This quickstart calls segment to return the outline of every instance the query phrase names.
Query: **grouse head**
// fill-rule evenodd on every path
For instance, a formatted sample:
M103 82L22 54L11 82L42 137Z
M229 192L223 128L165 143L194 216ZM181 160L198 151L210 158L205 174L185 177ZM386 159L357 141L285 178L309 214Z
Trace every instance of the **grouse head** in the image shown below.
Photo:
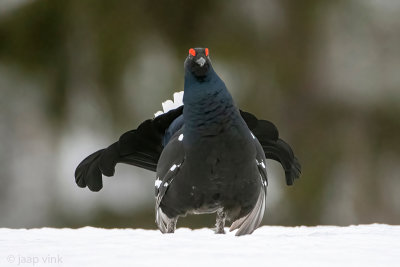
M191 73L196 77L200 79L203 79L211 68L211 62L209 58L209 49L207 48L190 48L189 50L189 54L185 61L184 66L185 66L185 70L190 72Z

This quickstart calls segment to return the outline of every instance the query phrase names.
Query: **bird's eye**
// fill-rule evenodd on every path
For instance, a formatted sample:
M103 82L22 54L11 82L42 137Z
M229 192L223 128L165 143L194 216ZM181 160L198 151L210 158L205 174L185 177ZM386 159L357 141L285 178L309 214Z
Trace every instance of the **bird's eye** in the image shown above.
M209 54L209 49L207 48L205 48L205 56L208 56Z
M194 58L196 55L196 51L192 48L189 49L189 54L193 56Z

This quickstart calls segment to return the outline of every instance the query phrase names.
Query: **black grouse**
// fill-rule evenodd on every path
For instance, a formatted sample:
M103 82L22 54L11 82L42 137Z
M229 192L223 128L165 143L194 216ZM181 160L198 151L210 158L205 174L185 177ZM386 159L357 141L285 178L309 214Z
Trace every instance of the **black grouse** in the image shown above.
M260 224L265 210L267 183L266 158L279 161L285 170L286 182L290 186L300 175L301 167L290 146L279 137L277 128L269 121L259 120L253 115L238 109L224 83L213 69L207 48L191 48L184 64L185 71L183 105L140 124L138 128L127 132L115 143L90 155L80 163L75 172L76 183L81 187L87 187L93 191L99 191L102 187L102 175L113 176L117 163L124 163L140 167L157 173L155 184L155 203L156 223L162 233L173 233L176 227L177 219L188 214L217 213L216 233L224 233L225 220L233 221L230 231L238 229L236 235L251 234Z

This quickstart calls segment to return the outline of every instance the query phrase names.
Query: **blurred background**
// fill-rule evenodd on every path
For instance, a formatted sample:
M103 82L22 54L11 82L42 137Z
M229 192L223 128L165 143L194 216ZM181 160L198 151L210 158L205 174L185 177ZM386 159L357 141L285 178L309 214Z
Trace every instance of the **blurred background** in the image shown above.
M154 173L125 165L118 165L115 176L104 180L104 189L97 193L77 187L74 180L75 167L89 154L114 142L123 133L134 128L161 108L161 102L172 97L173 92L183 90L183 63L190 47L209 47L214 67L229 88L240 108L272 121L278 126L282 138L291 144L303 167L302 177L291 188L285 185L284 173L279 164L271 161L266 214L263 223L277 225L356 224L377 223L400 224L400 0L279 0L225 1L73 0L57 1L35 0L0 0L0 227L79 227L84 226L154 228ZM178 222L178 227L213 227L214 216L187 216Z

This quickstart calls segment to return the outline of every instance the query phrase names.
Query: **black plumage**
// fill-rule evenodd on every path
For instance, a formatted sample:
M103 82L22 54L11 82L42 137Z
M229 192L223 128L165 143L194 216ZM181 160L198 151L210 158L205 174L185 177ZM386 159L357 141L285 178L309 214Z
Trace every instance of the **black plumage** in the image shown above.
M213 70L206 48L191 49L185 63L185 84L183 101L184 105L144 122L136 129L123 134L118 141L106 148L93 153L81 162L75 172L76 183L81 187L87 187L93 191L99 191L102 187L102 175L112 176L117 163L131 164L158 173L155 185L156 209L156 223L163 233L174 232L178 217L188 214L209 213L217 212L217 233L223 233L226 219L233 221L231 230L238 229L236 235L251 234L259 225L264 214L267 182L266 157L280 162L285 171L286 182L289 186L300 176L301 167L290 146L279 138L278 130L272 122L257 119L253 114L238 110L224 83Z

